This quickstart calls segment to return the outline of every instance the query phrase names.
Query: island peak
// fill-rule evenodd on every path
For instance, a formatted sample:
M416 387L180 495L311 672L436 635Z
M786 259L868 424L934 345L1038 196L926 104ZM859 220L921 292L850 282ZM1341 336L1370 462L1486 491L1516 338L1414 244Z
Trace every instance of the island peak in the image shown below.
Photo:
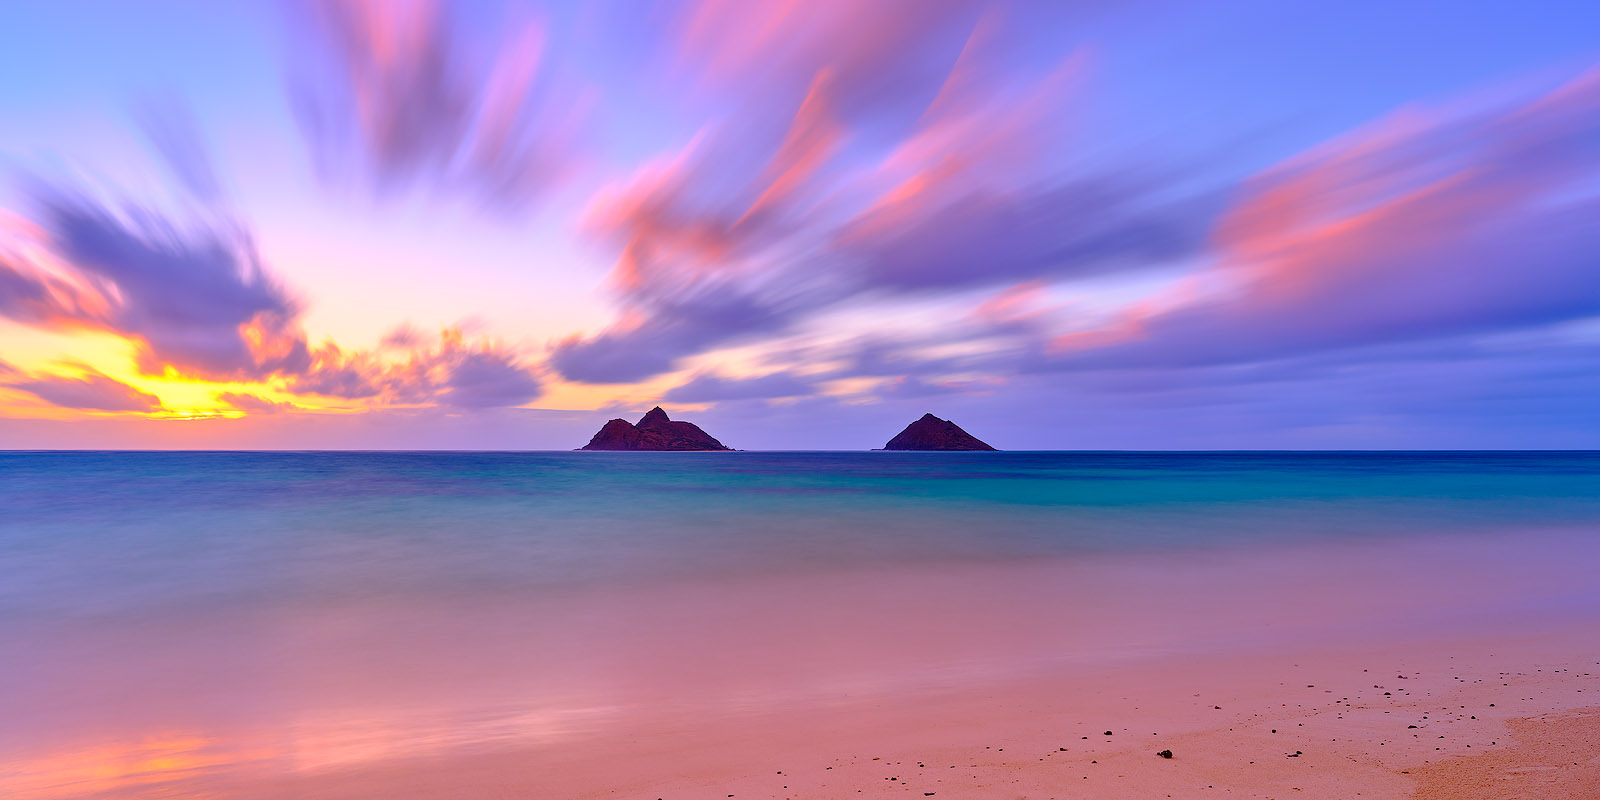
M632 451L713 451L730 449L692 423L671 420L663 409L657 406L645 414L636 425L619 418L608 421L581 450Z
M884 446L884 450L953 451L992 451L996 449L966 432L952 421L941 419L927 412L920 418L909 425Z

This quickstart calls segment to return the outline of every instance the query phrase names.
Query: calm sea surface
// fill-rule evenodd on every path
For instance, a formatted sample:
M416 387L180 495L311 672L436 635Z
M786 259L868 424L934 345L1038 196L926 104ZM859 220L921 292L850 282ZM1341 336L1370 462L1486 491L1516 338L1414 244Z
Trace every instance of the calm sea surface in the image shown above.
M607 736L626 742L651 721L785 720L795 708L831 710L880 698L1135 663L1379 640L1402 642L1597 620L1600 607L1600 453L11 453L0 453L0 798L309 797L322 778L472 752L578 753Z
M1395 537L1595 526L1600 520L1600 452L1141 453L451 453L13 452L0 454L0 618L136 614L171 606L268 603L291 598L548 586L959 559L1011 559L1125 551L1256 546L1345 537Z

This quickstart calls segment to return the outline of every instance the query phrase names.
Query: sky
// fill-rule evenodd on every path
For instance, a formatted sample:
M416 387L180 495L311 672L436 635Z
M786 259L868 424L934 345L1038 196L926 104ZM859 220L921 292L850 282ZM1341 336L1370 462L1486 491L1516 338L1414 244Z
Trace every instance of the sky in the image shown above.
M0 12L0 265L0 449L575 449L610 417L635 418L657 404L739 449L869 449L929 411L1004 449L1303 449L1600 448L1600 7L1591 2L1063 0L1055 3L931 0L437 3L424 0L108 4L84 0L16 0Z

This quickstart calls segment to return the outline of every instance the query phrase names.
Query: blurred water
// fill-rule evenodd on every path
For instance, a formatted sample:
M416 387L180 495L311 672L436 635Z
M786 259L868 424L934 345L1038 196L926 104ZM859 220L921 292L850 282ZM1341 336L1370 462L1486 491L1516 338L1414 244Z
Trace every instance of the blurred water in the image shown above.
M582 744L604 734L627 738L646 719L783 719L787 711L1090 665L1266 648L1593 621L1600 613L1600 453L188 453L0 453L0 795L6 798L252 796L244 787L433 755Z
M246 604L338 596L560 586L672 576L697 576L959 559L1025 558L1095 552L1222 547L1343 537L1379 537L1589 525L1600 520L1600 453L630 453L74 453L0 453L0 619L90 614L140 614L171 606Z

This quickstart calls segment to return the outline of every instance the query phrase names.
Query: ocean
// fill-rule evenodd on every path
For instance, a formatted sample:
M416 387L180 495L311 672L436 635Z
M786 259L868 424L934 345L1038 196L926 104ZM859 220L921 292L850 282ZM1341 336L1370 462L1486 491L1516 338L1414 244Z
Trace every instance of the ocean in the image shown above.
M964 559L1028 559L1102 552L1219 548L1351 537L1384 538L1594 525L1600 518L1600 453L1043 453L368 453L64 452L0 454L0 615L9 620L67 615L131 615L193 605L249 604L368 593L426 594L498 586L529 588L630 580Z
M185 781L249 771L313 770L457 749L520 746L689 708L758 715L783 706L999 676L1077 660L1112 659L1377 627L1474 625L1497 613L1592 614L1600 602L1593 575L1600 549L1600 452L888 453L0 452L0 796L158 796ZM1412 603L1404 616L1390 612L1398 595Z

